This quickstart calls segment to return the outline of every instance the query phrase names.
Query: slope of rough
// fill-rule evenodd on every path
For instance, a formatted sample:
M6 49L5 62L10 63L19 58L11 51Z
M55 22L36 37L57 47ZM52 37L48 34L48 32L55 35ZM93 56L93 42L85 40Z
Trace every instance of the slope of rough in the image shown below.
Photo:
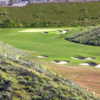
M9 45L2 42L0 42L0 50L1 48L0 55L0 100L99 100L99 98L94 97L93 94L85 91L78 85L72 81L69 80L62 77L61 77L55 73L45 67L38 65L33 62L29 60L27 52L17 49ZM7 52L5 49L2 51L1 45L5 46L7 45ZM13 56L13 52L14 53L20 56ZM22 56L21 58L22 54L24 54L23 57ZM7 54L9 51L9 55ZM27 59L26 57L27 54ZM9 49L10 47L10 51Z

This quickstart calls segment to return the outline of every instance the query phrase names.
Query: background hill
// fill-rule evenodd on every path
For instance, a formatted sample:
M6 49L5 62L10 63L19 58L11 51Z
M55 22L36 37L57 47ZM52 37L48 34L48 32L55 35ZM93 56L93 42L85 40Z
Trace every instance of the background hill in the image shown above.
M93 94L85 91L78 85L72 81L71 81L60 76L53 72L49 69L45 67L35 64L32 59L28 52L23 51L15 48L9 45L2 42L0 42L0 100L99 100L99 98L94 97Z
M20 8L14 7L1 7L0 10L0 27L53 27L70 26L79 26L96 25L100 24L100 11L99 13L100 6L100 2L96 2L94 3L69 3L51 4L35 4L29 5L25 7L18 7Z
M99 28L95 28L89 31L83 32L79 32L72 34L68 35L66 38L66 40L68 40L72 42L80 43L89 45L93 45L100 46L100 26Z

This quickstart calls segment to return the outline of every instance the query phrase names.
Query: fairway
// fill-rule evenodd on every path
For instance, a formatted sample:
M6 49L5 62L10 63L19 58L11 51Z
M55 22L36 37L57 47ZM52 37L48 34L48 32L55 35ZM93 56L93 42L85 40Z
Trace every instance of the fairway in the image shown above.
M36 51L39 52L34 55L36 57L40 55L44 55L49 57L45 58L40 58L45 60L49 62L56 60L69 61L68 65L79 65L81 63L85 63L90 61L94 62L98 64L100 63L100 47L98 46L92 46L86 45L75 43L70 42L64 39L64 37L68 34L72 34L78 31L83 31L88 29L86 28L76 27L73 27L69 28L51 28L35 29L37 28L32 29L28 28L10 29L0 29L0 41L3 41L12 45L18 48L26 50ZM77 56L88 57L95 57L96 59L91 60L73 59L71 58ZM65 34L56 34L60 32L56 32L59 30L62 31L67 30L69 31ZM43 32L48 32L48 34L44 34Z

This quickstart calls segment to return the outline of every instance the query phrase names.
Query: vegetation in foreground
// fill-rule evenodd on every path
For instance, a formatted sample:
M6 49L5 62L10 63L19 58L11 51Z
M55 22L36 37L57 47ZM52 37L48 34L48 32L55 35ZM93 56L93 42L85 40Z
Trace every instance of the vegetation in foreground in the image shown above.
M99 28L95 28L89 31L83 32L78 32L67 36L65 39L72 42L80 43L90 45L100 46L100 26Z
M17 49L9 45L4 43L5 42L0 42L0 81L0 100L99 100L99 98L93 97L95 96L91 93L84 91L80 86L73 82L58 75L47 68L40 65L35 64L32 60L32 57L30 61L30 57L27 52Z
M0 27L18 27L54 27L71 26L85 26L89 25L90 26L94 26L100 24L100 11L99 13L100 6L100 2L95 2L91 3L70 3L52 4L37 4L29 5L25 7L0 7Z

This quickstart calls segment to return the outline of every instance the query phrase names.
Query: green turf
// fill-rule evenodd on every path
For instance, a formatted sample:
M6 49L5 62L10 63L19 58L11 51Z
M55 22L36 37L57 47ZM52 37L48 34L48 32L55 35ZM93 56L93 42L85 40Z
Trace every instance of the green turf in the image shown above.
M77 56L92 57L96 57L96 59L92 60L93 62L100 63L100 47L96 46L82 45L84 44L73 43L66 40L64 38L65 35L56 34L57 32L55 31L60 29L58 28L53 28L57 30L49 31L49 33L47 34L43 34L43 32L18 32L24 30L24 27L23 29L19 28L20 29L0 29L0 40L10 44L14 46L22 49L34 51L38 51L40 53L33 55L35 56L42 55L46 55L49 57L47 58L41 58L43 59L50 62L50 61L55 60L66 60L70 61L70 64L72 64L76 65L82 62L88 62L84 60L82 60L72 59L71 57ZM76 32L79 31L87 29L87 28L76 27L68 28L70 31L66 34L71 34ZM67 28L62 28L59 30L63 30L67 29ZM49 28L47 29L52 30L52 28Z

